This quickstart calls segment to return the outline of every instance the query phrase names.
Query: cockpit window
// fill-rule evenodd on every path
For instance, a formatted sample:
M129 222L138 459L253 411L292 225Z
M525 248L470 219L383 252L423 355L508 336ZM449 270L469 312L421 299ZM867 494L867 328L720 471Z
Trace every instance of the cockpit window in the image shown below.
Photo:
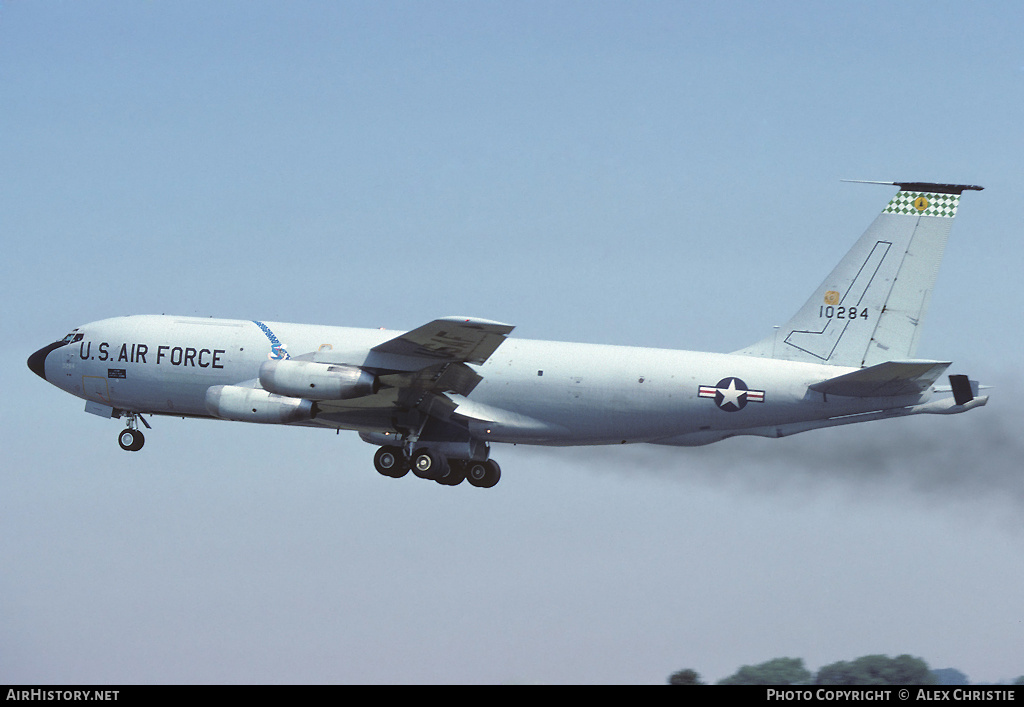
M62 341L62 343L67 344L76 342L80 341L84 338L84 334L76 332L78 330L74 330L67 335L66 335Z

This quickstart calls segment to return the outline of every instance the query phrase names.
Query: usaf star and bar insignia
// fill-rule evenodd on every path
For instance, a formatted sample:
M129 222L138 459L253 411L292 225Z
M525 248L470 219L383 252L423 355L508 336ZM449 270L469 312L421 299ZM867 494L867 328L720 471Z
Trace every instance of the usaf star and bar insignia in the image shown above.
M741 410L750 402L762 403L765 399L765 390L751 390L741 379L734 377L725 377L714 386L700 386L698 395L702 398L708 398L713 399L718 407L727 412L733 412Z

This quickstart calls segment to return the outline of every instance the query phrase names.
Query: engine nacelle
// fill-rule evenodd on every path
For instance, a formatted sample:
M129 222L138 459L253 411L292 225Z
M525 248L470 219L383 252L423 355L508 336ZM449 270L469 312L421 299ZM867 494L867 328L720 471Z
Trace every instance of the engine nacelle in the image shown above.
M219 418L236 421L277 424L298 422L313 419L315 412L314 403L309 400L273 394L265 390L239 386L223 385L210 387L206 393L205 402L210 413Z
M379 385L377 378L359 367L341 364L329 364L288 359L264 361L259 370L259 380L264 389L282 395L301 398L310 398L318 400L343 400L366 396L377 392Z

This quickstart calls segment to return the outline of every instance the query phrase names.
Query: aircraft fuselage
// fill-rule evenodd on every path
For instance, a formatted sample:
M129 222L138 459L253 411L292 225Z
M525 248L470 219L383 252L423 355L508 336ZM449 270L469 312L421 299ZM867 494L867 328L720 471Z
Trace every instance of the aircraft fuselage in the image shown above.
M810 384L856 369L728 354L509 338L478 369L483 380L465 399L460 409L470 413L469 431L487 441L555 445L605 444L661 441L680 444L698 443L701 435L720 438L716 433L739 431L922 403L924 397L848 398L824 395L808 390ZM378 370L388 363L370 349L394 337L396 332L384 330L156 315L139 315L102 320L77 328L81 338L51 351L45 358L45 378L54 385L85 400L123 410L154 414L211 417L205 397L210 386L237 385L256 379L263 362L284 356L287 350L329 352L332 360ZM300 423L373 432L395 431L378 419L325 414ZM670 440L694 434L694 440Z

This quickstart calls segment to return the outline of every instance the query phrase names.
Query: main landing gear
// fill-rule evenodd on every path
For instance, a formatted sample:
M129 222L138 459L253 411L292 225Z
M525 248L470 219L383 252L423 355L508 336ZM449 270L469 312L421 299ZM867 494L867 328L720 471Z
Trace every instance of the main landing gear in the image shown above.
M141 420L143 424L148 430L150 426L142 416L137 413L126 413L127 419L127 427L119 433L118 438L119 446L126 451L139 451L143 446L145 442L144 436L141 430L137 429L137 421Z
M455 486L467 479L472 486L491 489L500 479L500 466L494 460L478 461L447 458L428 447L419 448L409 454L399 446L384 446L379 448L374 457L374 466L380 474L393 478L403 477L411 470L417 477L428 480L433 480L442 485Z

